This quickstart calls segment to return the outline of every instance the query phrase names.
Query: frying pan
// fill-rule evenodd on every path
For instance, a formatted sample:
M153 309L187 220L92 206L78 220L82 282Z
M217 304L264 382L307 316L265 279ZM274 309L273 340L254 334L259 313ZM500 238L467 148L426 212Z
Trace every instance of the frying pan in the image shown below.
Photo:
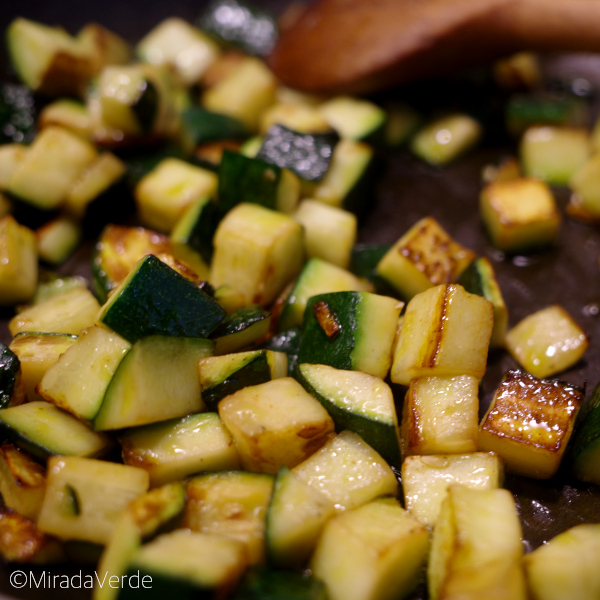
M546 251L525 256L506 257L492 247L482 226L478 210L481 168L514 150L514 144L502 137L489 136L481 147L450 166L439 169L420 162L403 149L381 155L378 161L380 172L370 203L372 207L360 223L359 243L392 243L422 216L433 215L456 240L493 262L508 307L511 326L530 313L554 303L561 304L588 333L592 343L583 360L558 377L574 384L588 386L588 396L600 378L600 229L565 217L556 245ZM105 0L97 5L70 0L55 3L39 0L20 2L4 0L0 9L0 26L4 30L12 18L19 15L50 24L60 24L73 34L88 21L96 21L134 42L164 18L175 15L193 21L204 6L204 2L180 0L161 3L138 0ZM526 547L532 549L573 525L584 522L600 522L600 488L579 483L570 477L566 467L557 476L545 482L507 475L506 486L515 495L522 522ZM472 86L473 77L465 77L460 87L454 79L436 80L389 90L375 99L382 101L410 98L418 108L451 104L456 108L470 104L489 109L491 130L499 117L494 111L494 98L478 97L481 89ZM545 77L551 79L586 78L600 91L600 55L550 55L544 62ZM89 597L89 590L13 588L8 578L13 570L29 571L29 567L0 565L0 592L2 598L53 599L79 599ZM490 353L488 368L481 387L481 413L485 411L505 371L518 366L505 351ZM60 273L90 275L89 254L93 240L87 240L78 253L60 268ZM10 340L6 324L12 313L5 310L1 315L0 340L6 343ZM53 573L78 574L80 565L67 565L48 569ZM281 12L284 2L262 0L256 4ZM569 197L566 189L556 189L556 196L563 209ZM427 594L422 585L410 600L424 600ZM5 74L9 71L4 47L0 58Z

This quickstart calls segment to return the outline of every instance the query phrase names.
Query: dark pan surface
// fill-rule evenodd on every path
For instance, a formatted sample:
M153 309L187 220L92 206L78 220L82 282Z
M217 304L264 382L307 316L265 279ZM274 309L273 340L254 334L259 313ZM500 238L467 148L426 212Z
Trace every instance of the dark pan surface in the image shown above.
M589 395L600 378L600 229L565 218L556 247L544 252L523 257L505 257L493 249L484 232L477 209L481 167L512 150L505 140L497 138L453 165L440 169L424 165L402 150L380 157L380 176L372 198L372 208L360 225L359 242L392 243L418 219L427 215L433 215L454 238L493 261L509 309L511 326L530 313L554 303L561 304L588 333L592 343L583 361L558 377L575 384L587 386ZM24 1L4 0L0 7L0 24L2 31L14 16L20 15L52 24L61 24L72 33L88 21L96 21L135 41L163 18L174 14L193 21L204 3L175 0L168 3L107 1L99 3ZM515 495L521 515L527 549L532 549L569 527L582 522L600 522L600 488L575 482L564 469L557 477L543 483L508 475L506 485ZM600 56L551 57L547 62L548 76L587 77L600 91ZM0 566L0 594L35 600L39 598L88 598L90 590L12 588L8 578L14 567ZM499 351L491 354L481 393L481 410L485 411L504 372L517 366L507 353ZM424 104L442 104L449 97L462 98L452 82L438 82L409 92L421 95ZM61 272L89 275L89 254L92 243L91 239L74 257L61 267ZM0 340L9 343L7 322L10 315L5 310L0 327ZM79 566L55 569L52 573L79 574ZM555 190L562 208L568 199L567 190ZM284 3L263 1L259 4L279 10ZM388 95L402 97L410 91L398 89ZM422 588L413 596L414 600L424 599L426 595ZM432 91L437 95L434 99L423 94ZM6 66L6 54L0 57Z

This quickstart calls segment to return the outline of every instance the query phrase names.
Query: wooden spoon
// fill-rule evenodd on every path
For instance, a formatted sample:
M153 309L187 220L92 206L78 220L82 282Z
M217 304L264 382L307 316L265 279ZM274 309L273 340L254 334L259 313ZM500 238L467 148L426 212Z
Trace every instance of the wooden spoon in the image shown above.
M313 92L363 93L430 76L439 75L460 66L470 66L524 49L539 51L600 51L600 0L319 0L305 10L292 26L284 31L269 60L270 68L289 86Z

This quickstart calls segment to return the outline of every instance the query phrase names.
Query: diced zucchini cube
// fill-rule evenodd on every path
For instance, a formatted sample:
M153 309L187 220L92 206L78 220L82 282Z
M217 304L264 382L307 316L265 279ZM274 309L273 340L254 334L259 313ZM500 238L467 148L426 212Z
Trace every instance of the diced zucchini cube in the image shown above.
M218 406L219 414L225 426L230 431L238 450L242 466L249 471L276 474L282 466L294 467L306 459L323 446L334 431L334 422L322 405L302 388L294 379L286 377L273 380L263 384L246 387L223 399Z
M185 85L190 86L198 83L204 73L214 62L220 53L219 47L206 35L184 20L176 17L172 17L164 20L151 30L136 46L136 54L142 60L155 64L168 64L173 67Z
M45 468L31 458L27 454L11 444L3 444L0 448L0 492L5 506L29 519L35 520L41 508L46 488L46 477Z
M261 60L251 57L245 57L234 69L216 84L207 90L203 96L203 104L208 110L229 115L241 121L251 131L258 131L261 116L262 112L275 102L277 82L275 77Z
M354 292L346 291L314 296L308 300L303 323L304 331L299 353L300 363L324 364L340 369L362 371L381 378L385 378L391 365L394 339L398 320L403 304L396 299L367 292Z
M292 470L299 478L325 495L339 511L355 508L379 496L386 495L396 496L398 491L398 483L393 471L380 455L358 435L349 431L343 431L328 441L322 448Z
M511 155L509 155L499 159L497 162L489 164L483 167L481 174L481 179L484 184L490 184L495 182L515 180L522 177L522 173L520 164L517 158Z
M400 438L394 398L391 389L381 378L359 371L340 370L321 364L301 364L299 368L302 384L321 402L333 419L338 431L348 430L358 434L391 465L398 468L401 462L400 453Z
M537 600L562 600L568 598L576 598L580 600L593 600L600 596L600 574L596 560L600 553L600 524L582 524L571 528L555 537L526 556L524 560L529 584L533 597Z
M598 222L600 219L600 152L592 155L590 159L576 171L570 181L569 185L573 193L567 206L566 210L569 215L584 221Z
M402 426L403 456L415 454L453 454L474 452L477 448L479 399L478 394L479 380L475 377L467 375L450 377L434 376L416 378L412 380L404 400Z
M30 147L21 143L13 143L0 145L0 190L5 190L13 173L24 160Z
M492 242L499 249L511 253L533 249L553 243L558 233L562 219L552 192L546 183L532 179L520 178L512 180L495 182L483 188L480 198L480 209L483 221Z
M77 38L81 43L89 48L91 53L94 66L94 72L97 72L107 65L127 64L131 59L132 50L130 44L117 34L94 22L85 25L77 34Z
M250 564L263 563L265 558L265 538L266 516L275 481L272 475L239 471L229 471L219 473L202 475L192 479L187 486L188 498L183 525L196 532L216 534L241 542L245 545L247 559Z
M215 355L223 355L233 353L250 346L266 337L270 333L271 321L271 313L256 304L245 306L234 311L225 318L212 334L211 339L215 340Z
M202 472L226 470L239 468L238 454L230 434L216 413L201 413L173 420L136 428L126 432L120 436L124 463L147 470L150 476L150 483L154 487L173 481L181 480L190 475Z
M572 463L572 473L580 480L600 484L600 386L597 385L589 404L582 423L576 429L571 453Z
M493 305L483 297L468 293L459 285L439 285L415 296L409 303L406 309L401 333L394 355L391 376L392 382L408 385L413 378L428 376L448 376L469 375L481 380L485 372L489 342L493 326Z
M425 217L412 226L388 251L377 265L377 274L382 277L408 300L418 293L437 285L455 282L459 276L475 258L475 254L452 239L433 217Z
M272 496L267 515L266 543L269 562L277 567L294 568L302 567L313 551L325 522L335 513L334 506L323 494L300 479L286 467L282 467L276 477Z
M53 126L42 130L31 145L25 157L12 174L7 186L7 190L25 202L43 210L55 209L65 202L71 188L84 169L96 160L98 153L92 144L66 129Z
M75 287L61 294L55 295L40 303L29 307L17 314L9 323L9 328L13 336L22 331L33 332L78 334L83 329L91 327L94 323L100 307L99 303L88 289L81 287Z
M141 221L147 226L161 232L170 232L188 207L195 201L206 196L214 197L217 191L218 179L215 173L175 158L167 158L160 162L156 168L142 178L136 186L134 193Z
M454 114L435 120L427 125L417 132L411 141L410 148L415 155L428 163L439 166L444 165L464 154L478 143L482 135L482 127L477 121L468 115L460 114Z
M66 350L76 342L78 336L67 334L39 333L35 332L24 332L16 335L9 347L18 357L20 362L22 379L25 386L27 400L32 401L42 399L36 391L37 386L50 366L55 363Z
M216 287L228 285L241 293L245 304L256 303L262 306L270 304L281 290L299 273L304 260L303 247L303 233L301 225L288 216L255 204L240 204L230 211L221 222L215 235L211 282Z
M498 489L472 489L463 485L455 484L450 486L434 529L428 567L428 585L429 597L433 600L442 600L459 597L468 600L487 598L500 598L508 600L526 600L527 592L521 561L523 550L521 527L512 494L508 490Z
M406 509L421 522L429 527L434 526L440 513L442 503L446 497L449 486L453 484L461 484L474 489L493 489L501 487L503 479L503 465L496 453L476 452L467 454L408 456L402 464L402 481Z
M305 199L301 203L293 215L294 219L303 225L305 233L305 241L307 258L319 258L345 269L349 268L352 249L355 243L357 230L357 219L355 215L347 211L315 200Z
M59 217L47 222L41 227L36 230L36 235L38 255L41 260L53 266L57 266L63 263L75 252L83 236L83 231L80 223L69 217Z
M583 356L589 345L589 341L586 334L572 318L567 311L557 304L538 311L526 317L506 334L506 346L513 357L526 371L537 377L542 378L550 376L565 370L577 363Z
M38 258L35 234L28 228L19 224L10 214L0 219L0 306L7 306L15 303L28 301L35 292L38 279Z
M495 82L501 87L506 90L523 89L536 89L540 84L542 76L540 62L540 57L536 53L529 51L522 51L502 59L496 61L493 66L493 74Z
M269 350L253 350L205 358L198 361L198 367L203 400L210 409L216 409L220 400L248 386L258 385L287 375L287 356L282 352L276 352Z
M384 110L370 101L344 96L339 96L325 102L318 107L319 112L331 127L337 131L342 139L357 140L357 141L373 139L377 134L382 132L387 116Z
M71 99L58 99L44 107L40 112L37 123L38 130L42 130L51 126L56 126L64 128L78 134L85 139L92 139L92 132L90 116L86 105L79 101Z
M522 136L519 152L525 176L541 179L550 184L567 185L573 176L588 160L591 152L591 144L590 135L587 129L581 128L541 125L528 128Z
M335 517L326 524L311 561L311 569L315 576L325 583L330 600L368 600L372 598L407 598L418 583L427 555L429 540L426 528L400 506L397 500L389 498L375 500L353 510Z
M495 394L494 399L480 425L479 442L479 450L497 452L510 471L533 478L544 479L552 477L557 471L571 436L575 420L583 401L584 393L581 388L564 382L538 379L531 375L516 371L508 371Z
M51 458L48 464L47 489L38 521L40 530L57 536L64 539L74 539L106 545L113 533L118 514L134 499L147 491L149 484L148 474L145 470L125 465L85 458L75 457L57 456Z

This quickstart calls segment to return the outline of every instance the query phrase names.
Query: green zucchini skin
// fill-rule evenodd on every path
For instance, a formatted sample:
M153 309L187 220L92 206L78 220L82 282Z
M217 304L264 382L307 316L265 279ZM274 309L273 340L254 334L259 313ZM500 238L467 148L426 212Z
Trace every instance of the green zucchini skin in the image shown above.
M281 168L277 166L256 158L251 158L229 150L224 150L218 174L219 179L218 196L218 202L222 211L227 212L240 203L255 203L271 209L276 209L277 192L279 181L281 177Z
M267 56L272 50L279 35L276 20L272 14L247 2L236 0L214 0L195 22L196 26L213 37L216 41L225 46L234 46L246 53L257 56ZM218 16L224 8L233 13L233 18L224 20Z
M385 244L358 244L352 249L350 271L359 277L365 278L372 282L375 287L377 293L396 297L397 293L382 277L377 274L376 269L377 265L392 246Z
M575 433L571 452L572 468L576 477L581 480L600 484L600 468L597 467L600 462L600 384L598 384L594 391L584 418Z
M305 134L296 132L282 125L274 124L268 131L256 158L293 171L301 178L308 181L321 181L329 168L334 148L339 139L338 134L334 132L321 134Z
M138 262L136 267L115 291L103 308L98 320L132 343L146 336L153 335L162 335L178 337L207 338L210 334L225 317L225 311L214 299L153 255L147 255Z
M294 327L277 334L270 338L258 347L262 349L284 352L288 358L288 375L296 378L298 369L298 356L303 333L299 327Z
M6 408L16 396L19 389L20 367L20 361L16 354L11 351L8 346L0 342L0 408Z
M35 136L35 126L37 118L33 96L30 90L24 85L7 83L0 86L0 122L2 126L0 130L0 144L13 143L30 143Z
M258 566L248 570L233 595L231 600L326 600L327 596L324 584L312 576L293 571L283 570Z
M215 350L215 354L228 354L239 350L256 342L267 334L270 326L270 321L271 313L255 303L238 309L226 317L218 326L211 335L210 339L214 340L216 345Z
M213 141L242 139L249 136L247 129L240 121L230 116L206 110L199 106L193 106L184 110L181 116L183 127L185 134L191 141L194 147L204 143Z

